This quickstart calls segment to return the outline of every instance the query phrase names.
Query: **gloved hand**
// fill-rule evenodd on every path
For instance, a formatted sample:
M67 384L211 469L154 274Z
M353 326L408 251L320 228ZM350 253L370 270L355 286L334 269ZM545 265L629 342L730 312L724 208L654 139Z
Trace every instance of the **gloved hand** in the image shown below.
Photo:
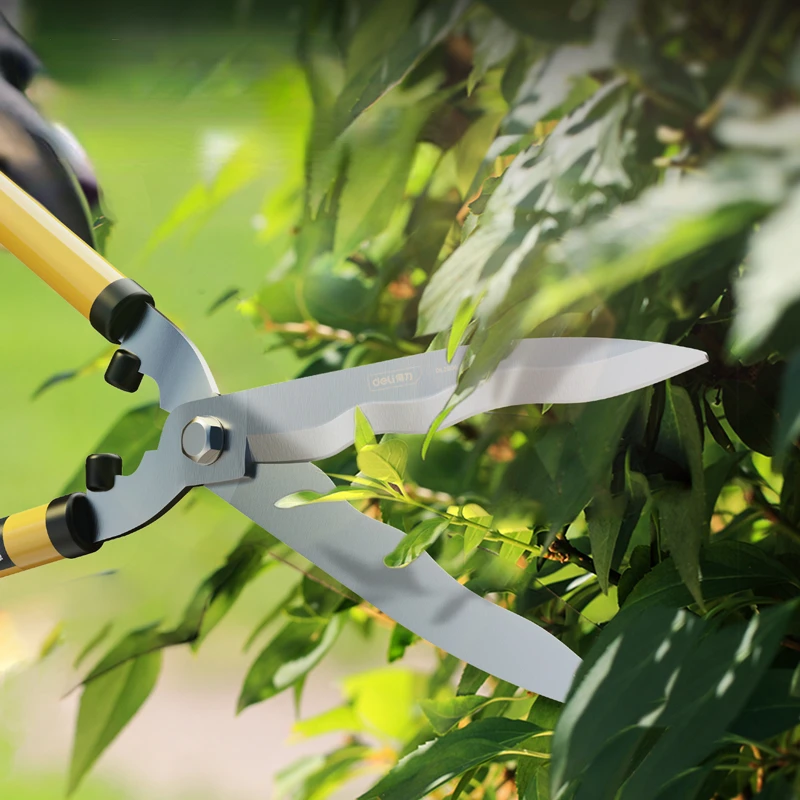
M25 92L34 76L41 71L41 63L22 37L0 12L0 171L4 173L89 244L95 246L92 225L99 203L99 191L93 168L84 151L69 131L46 120L29 100Z

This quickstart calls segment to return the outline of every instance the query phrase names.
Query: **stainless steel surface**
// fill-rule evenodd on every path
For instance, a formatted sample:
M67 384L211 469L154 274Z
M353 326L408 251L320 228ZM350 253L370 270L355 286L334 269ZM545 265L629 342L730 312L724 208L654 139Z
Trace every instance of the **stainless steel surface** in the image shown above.
M193 461L202 465L210 465L217 461L223 450L225 433L223 424L217 418L205 416L195 416L184 428L182 434L182 452Z
M365 516L344 501L280 510L273 504L284 495L300 490L329 491L334 485L319 469L309 464L262 465L257 465L254 477L208 487L258 524L398 622L444 650L504 680L560 701L564 699L581 659L565 645L534 623L477 595L453 579L427 553L404 569L389 569L382 560L404 536L403 532Z
M263 463L289 463L322 459L342 450L354 441L354 408L360 407L377 433L425 433L452 394L465 348L460 348L450 365L443 350L253 389L229 396L246 398L248 410L248 442L253 460ZM484 411L527 403L582 403L627 393L684 372L707 361L706 354L698 350L651 342L590 338L523 339L489 379L449 414L442 428Z
M105 492L86 492L97 517L97 540L103 541L123 535L139 528L166 512L190 487L220 481L228 481L242 477L246 469L246 407L234 398L220 398L190 403L177 409L167 418L157 450L146 452L139 466L132 475L117 477L113 488ZM199 404L214 401L217 406L215 415L225 427L225 448L216 462L210 465L197 464L182 453L182 433L189 421L198 416Z
M142 320L133 333L124 338L122 342L124 348L136 354L141 360L140 372L154 378L159 388L161 408L171 412L180 405L195 400L219 395L219 391L210 370L203 357L192 342L171 322L158 311L148 306Z

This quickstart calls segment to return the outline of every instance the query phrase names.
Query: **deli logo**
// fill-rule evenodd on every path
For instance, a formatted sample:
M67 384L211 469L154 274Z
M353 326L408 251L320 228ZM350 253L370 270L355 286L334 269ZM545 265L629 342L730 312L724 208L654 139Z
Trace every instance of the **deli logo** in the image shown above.
M393 388L401 388L414 385L419 381L421 375L421 371L419 367L414 367L409 369L379 373L371 375L368 379L369 383L369 387L371 391L378 391Z

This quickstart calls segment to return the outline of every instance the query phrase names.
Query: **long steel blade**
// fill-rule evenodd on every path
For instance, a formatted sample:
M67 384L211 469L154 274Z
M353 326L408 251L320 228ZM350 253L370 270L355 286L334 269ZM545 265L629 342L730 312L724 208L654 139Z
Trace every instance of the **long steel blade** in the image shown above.
M513 684L560 701L564 699L580 660L568 647L534 623L477 595L453 579L427 553L405 568L389 569L382 560L404 536L402 532L364 515L345 502L329 503L280 510L273 504L286 494L305 489L327 493L334 484L318 469L311 464L258 465L253 478L208 487L261 526L402 625L451 654Z
M425 433L452 395L465 349L461 347L450 365L443 350L252 389L229 397L246 400L248 412L248 444L253 460L263 463L286 463L319 460L342 450L354 441L354 407L360 407L377 433ZM666 344L627 340L591 338L549 338L522 340L509 357L502 362L491 377L447 416L443 428L484 411L528 403L583 403L623 394L674 376L708 361L705 352Z

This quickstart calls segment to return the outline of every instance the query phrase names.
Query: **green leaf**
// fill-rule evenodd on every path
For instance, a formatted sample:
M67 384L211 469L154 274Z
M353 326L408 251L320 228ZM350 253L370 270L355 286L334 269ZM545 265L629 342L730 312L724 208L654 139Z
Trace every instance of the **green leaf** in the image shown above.
M272 547L280 544L279 540L254 524L245 533L236 547L228 556L225 564L203 581L186 610L182 622L179 627L187 631L187 636L194 630L197 636L192 642L192 649L197 650L206 637L228 612L246 586L256 578L265 567L264 559Z
M34 391L31 396L31 400L36 400L43 394L56 386L75 379L87 376L100 371L104 371L113 352L113 348L103 350L100 356L94 358L86 362L78 368L71 370L64 370L50 376L41 383Z
M94 681L115 669L125 664L168 647L188 642L194 636L194 631L177 629L166 631L158 630L158 623L153 623L128 633L97 663L84 679L83 683L87 684Z
M731 331L731 349L736 356L750 355L761 345L783 316L800 298L800 281L794 256L800 246L800 232L797 225L797 219L800 212L800 189L796 188L788 195L784 205L771 216L751 237L746 269L736 285L737 312Z
M536 758L519 758L515 777L519 800L550 800L552 796L550 792L550 761Z
M58 622L52 628L42 643L39 650L39 660L41 661L45 659L54 651L64 643L64 631L62 622Z
M136 470L146 450L156 450L167 415L156 402L135 409L125 414L119 419L108 433L91 451L95 453L115 453L123 459L124 472L127 476ZM85 490L85 468L82 464L62 492L66 494Z
M292 728L292 732L306 738L333 733L349 732L356 733L363 731L364 726L351 702L328 710L310 718L295 723Z
M73 793L87 772L105 749L111 743L144 703L154 688L161 666L161 652L154 652L134 658L95 679L88 681L82 694L78 716L69 775L68 792Z
M704 416L706 424L715 441L727 452L731 454L735 453L735 447L728 436L725 430L712 408L705 395L703 398Z
M467 525L464 530L464 552L467 556L476 549L479 544L483 541L487 533L486 528L491 527L494 518L481 506L475 503L467 503L458 510L458 514L466 520L476 523L481 527L474 525Z
M452 794L447 800L459 800L463 795L463 793L469 789L476 775L478 768L476 767L465 772L459 780Z
M774 438L774 449L777 463L782 463L783 458L793 443L797 442L800 437L800 352L789 359L780 390L779 410Z
M757 157L738 154L710 163L701 175L651 188L607 218L571 228L557 246L549 248L546 253L548 282L539 284L539 270L523 274L516 285L512 280L505 305L500 304L484 324L495 330L494 337L507 340L522 336L578 304L612 296L673 265L695 258L709 270L708 258L713 255L715 268L729 270L732 255L721 244L736 240L777 203L783 195L784 178L778 165Z
M369 757L370 748L360 744L348 744L324 756L318 755L306 756L276 774L274 792L274 800L285 800L299 798L309 798L309 800L322 800L332 795L341 785L354 776L356 767Z
M113 629L113 622L109 621L99 629L95 636L91 638L77 655L73 663L73 668L77 669L84 661L108 636Z
M286 495L275 502L276 508L288 509L313 503L353 501L386 497L388 495L369 488L346 486L333 488L329 493L323 494L309 490L305 490Z
M431 424L426 434L421 448L422 458L425 458L435 435L441 424L450 413L452 410L453 406L452 402L448 401L444 408L436 417Z
M607 594L609 590L609 574L627 503L626 496L611 497L610 493L605 492L596 496L586 508L585 513L591 546L592 557L597 571L597 578L603 592Z
M662 544L672 555L679 573L697 602L702 606L703 600L700 587L699 560L700 548L707 535L705 515L705 485L700 434L693 404L686 390L680 387L670 386L667 396L657 446L657 451L687 469L691 482L691 488L670 487L657 496Z
M798 591L798 582L792 573L777 559L770 556L754 545L736 541L718 541L704 549L700 562L701 583L700 587L704 600L709 601L746 591L766 593L779 589L793 593ZM696 599L682 580L673 559L667 559L654 567L639 581L624 601L625 608L640 607L667 606L675 608L691 605Z
M795 790L788 779L784 776L780 774L771 779L768 779L763 790L754 796L754 800L795 800L796 796Z
M788 453L783 465L783 483L780 496L780 507L784 518L790 525L800 528L800 448L794 446Z
M444 37L465 11L469 4L466 0L446 0L423 10L395 39L391 46L372 52L371 56L362 53L357 62L353 62L345 87L337 98L331 114L332 121L325 131L329 141L336 137L362 113L401 81L421 58L427 52ZM381 15L394 4L389 0L384 0L375 10L375 15ZM381 36L392 36L393 32L384 30Z
M573 407L572 414L565 408L549 423L538 426L526 445L519 450L516 459L507 465L499 492L508 502L521 495L533 497L538 505L537 520L554 530L572 522L593 498L604 491L609 485L609 472L619 449L622 432L639 399L634 393Z
M357 461L359 470L369 477L382 481L386 481L399 486L402 485L408 457L408 446L404 441L396 439L384 439L378 444L366 444L358 452Z
M361 599L343 584L314 565L303 577L301 584L304 607L314 615L323 620L330 618L333 614L346 610L360 603Z
M591 44L562 47L531 66L517 92L504 127L509 134L524 134L570 99L582 79L593 72L612 67L617 41L636 11L636 3L631 0L615 0L597 17L594 29L594 40ZM570 18L570 4L543 4L539 6L521 6L513 0L490 0L490 4L516 28L521 28L536 38L554 39L561 42L586 40L592 32L590 20L577 22ZM570 105L574 106L581 100L580 95Z
M447 529L449 525L448 521L437 518L421 521L400 541L393 551L384 557L384 563L387 567L398 568L404 567L411 563L434 544Z
M464 297L456 313L450 332L447 345L447 362L450 363L455 355L457 349L460 344L476 310L481 298Z
M732 429L747 447L766 455L772 455L773 451L772 435L779 422L775 410L758 389L743 382L725 385L721 395L726 417Z
M419 704L437 735L443 735L457 725L461 720L487 705L492 699L480 696L471 695L467 696L458 696L441 700L424 700Z
M552 787L555 793L580 790L578 797L617 795L622 800L647 800L656 796L661 786L704 761L717 747L720 738L745 705L773 659L797 606L792 603L764 611L744 624L732 624L720 629L686 612L657 608L623 611L602 631L592 650L580 666L554 734L552 756Z
M417 635L397 622L392 630L387 653L387 660L390 664L400 659L404 656L406 649L421 638Z
M439 786L475 766L493 760L502 759L504 751L515 747L540 730L526 721L505 719L501 717L476 721L465 727L423 745L400 761L389 773L368 791L359 796L358 800L407 800L424 797Z
M265 152L263 146L255 140L244 140L237 137L231 140L231 147L219 162L211 165L214 171L208 182L201 182L190 189L158 227L145 245L146 252L151 252L189 222L195 222L197 231L217 208L263 174L265 163Z
M505 61L512 53L518 42L518 36L515 30L516 20L511 23L515 27L511 27L498 18L492 18L480 33L475 44L473 59L473 66L468 79L467 88L468 93L472 94L477 84L485 77L489 70Z
M341 617L335 616L329 621L294 621L286 624L254 661L245 679L238 702L238 711L270 698L292 685L311 670L331 648L340 633L343 623Z
M728 729L730 733L754 741L764 741L800 725L800 698L792 696L791 689L793 669L772 669L767 671L740 713Z
M377 442L374 432L368 420L359 407L355 407L355 448L358 453L367 445L375 445Z
M540 40L557 43L583 40L590 37L592 18L585 15L581 20L576 20L572 2L522 5L516 0L484 0L486 5L514 29Z
M333 250L335 258L346 258L354 251L370 243L389 226L398 208L405 198L405 192L420 131L435 105L441 102L438 97L428 97L428 87L424 86L395 97L392 107L380 106L367 110L347 134L347 177L339 199ZM403 2L396 2L392 5L403 5Z
M488 673L468 663L466 663L460 679L457 691L457 696L473 695L477 692L489 677Z
M416 671L394 667L382 667L349 676L344 682L344 693L351 702L366 729L398 741L405 741L419 729L419 715L416 707L426 684Z
M643 545L639 545L633 549L629 561L629 567L622 573L618 587L618 600L621 607L627 603L630 596L634 589L638 584L652 568L650 552L650 547Z
M301 580L289 589L286 593L261 620L254 630L252 631L244 645L243 649L246 653L264 630L265 630L283 613L290 607L292 602L300 592L302 587L302 581Z

